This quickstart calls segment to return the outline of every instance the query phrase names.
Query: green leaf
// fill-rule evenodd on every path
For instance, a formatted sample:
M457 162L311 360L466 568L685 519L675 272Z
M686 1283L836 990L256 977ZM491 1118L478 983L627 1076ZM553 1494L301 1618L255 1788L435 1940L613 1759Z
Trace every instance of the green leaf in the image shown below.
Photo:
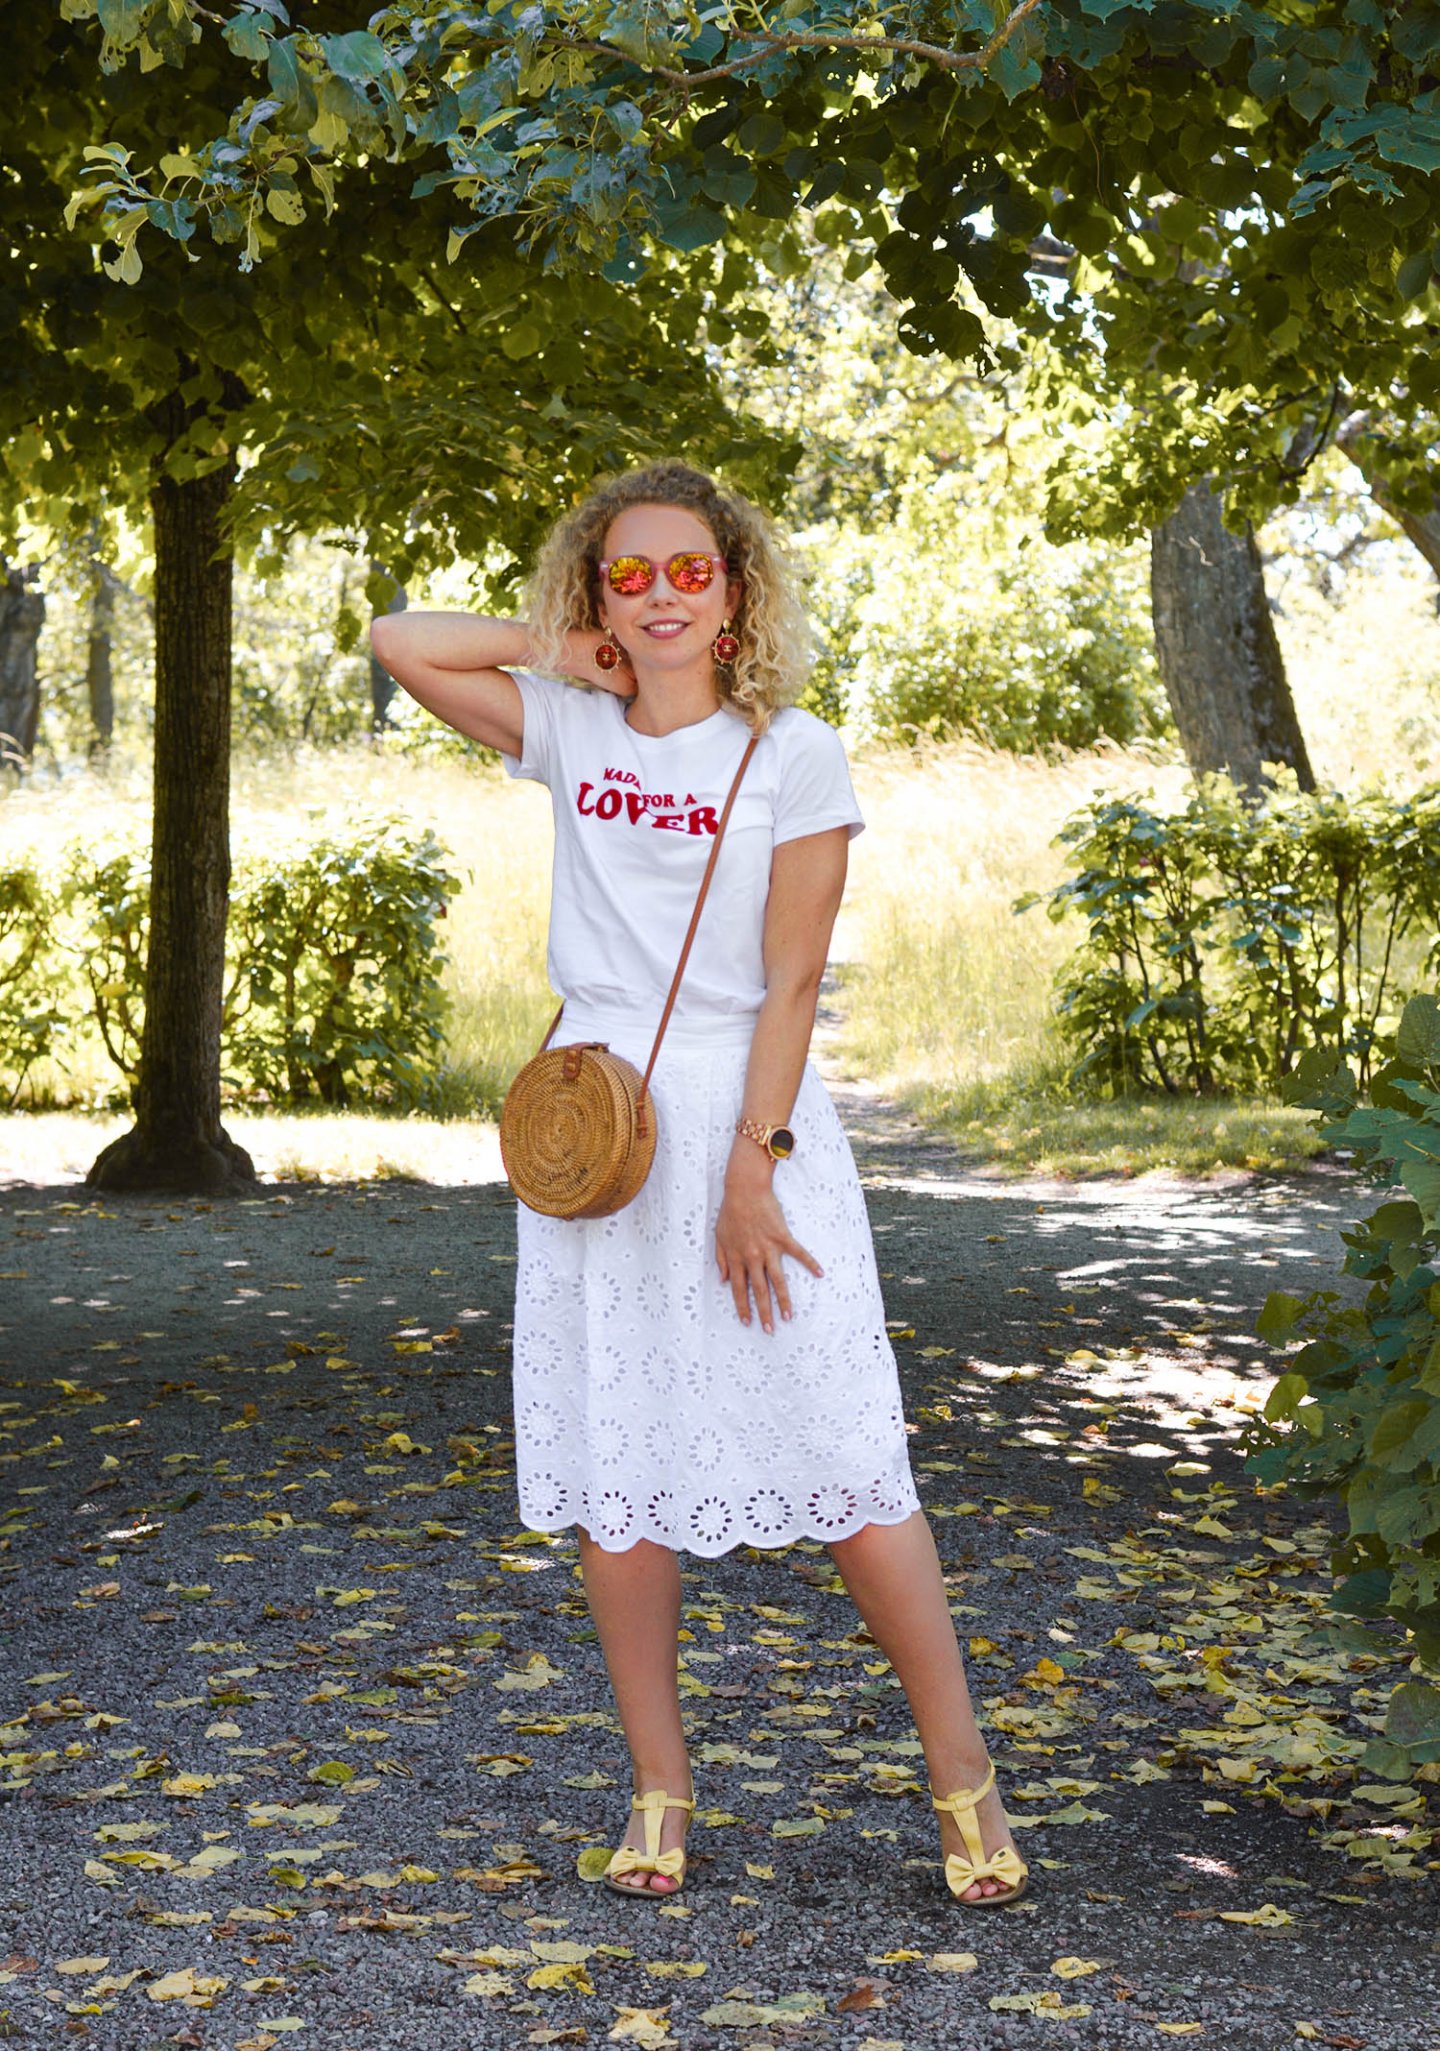
M1018 38L1012 38L991 58L987 74L995 79L1007 101L1013 101L1039 83L1042 75L1040 65L1033 56L1026 54L1017 46Z
M762 157L776 154L785 146L789 138L789 132L784 122L770 112L763 112L749 118L739 128L736 140L742 149L754 156Z
M639 67L646 67L651 61L651 52L644 17L620 16L601 29L599 39L615 48Z
M1364 1773L1397 1782L1407 1782L1412 1774L1414 1762L1408 1749L1381 1736L1371 1740L1362 1754L1359 1763Z
M1398 1059L1405 1064L1420 1067L1440 1063L1440 999L1429 993L1418 993L1410 998L1404 1007L1396 1037L1395 1049Z
M278 221L288 225L297 225L304 220L305 210L303 201L297 192L272 186L266 191L266 207L269 214Z
M326 1761L312 1768L307 1775L308 1780L331 1785L344 1785L356 1777L356 1768L344 1761Z
M1272 1422L1282 1421L1293 1416L1300 1402L1309 1392L1308 1378L1298 1373L1290 1372L1279 1377L1274 1384L1264 1406L1263 1415Z
M1432 59L1440 55L1440 6L1433 5L1433 0L1425 0L1425 4L1392 10L1394 18L1391 33L1395 48L1413 63L1428 67Z
M1392 162L1406 164L1427 173L1432 173L1440 169L1440 136L1409 130L1387 131L1378 135L1376 145L1379 155Z
M1402 299L1409 300L1416 298L1430 286L1434 274L1431 250L1425 249L1410 255L1399 265L1396 276L1396 291Z
M657 231L661 240L669 246L683 252L688 252L719 240L725 230L725 218L720 213L687 199L675 199L667 196L656 200L654 209Z
M348 33L321 37L321 46L330 69L339 77L352 84L359 85L370 79L382 76L389 67L390 61L386 48L378 36L362 29Z
M1385 1735L1396 1744L1405 1746L1429 1743L1440 1737L1440 1688L1423 1681L1409 1681L1398 1686L1392 1693L1387 1704L1384 1727Z
M1413 1201L1395 1200L1381 1205L1369 1219L1367 1228L1372 1236L1386 1240L1392 1243L1403 1240L1412 1241L1419 1237L1423 1221L1418 1207Z
M1440 1161L1424 1159L1410 1159L1403 1162L1400 1169L1400 1180L1420 1206L1427 1230L1440 1229Z
M1284 1292L1270 1292L1257 1321L1256 1329L1260 1337L1273 1346L1287 1343L1307 1306L1306 1300Z
M243 61L259 63L265 60L273 34L257 13L247 12L235 16L225 24L221 34L232 53Z
M140 37L148 7L148 0L98 0L97 13L100 24L106 36L120 48L129 47Z
M1384 1465L1388 1456L1406 1448L1415 1432L1431 1415L1432 1405L1423 1398L1412 1398L1389 1406L1382 1411L1368 1442L1367 1449L1370 1459Z
M1401 1489L1391 1489L1376 1511L1375 1527L1379 1535L1393 1548L1413 1545L1440 1527L1440 1490L1428 1483L1412 1483Z
M501 336L501 350L508 359L515 361L534 355L543 345L545 338L544 331L536 321L524 319L508 327Z

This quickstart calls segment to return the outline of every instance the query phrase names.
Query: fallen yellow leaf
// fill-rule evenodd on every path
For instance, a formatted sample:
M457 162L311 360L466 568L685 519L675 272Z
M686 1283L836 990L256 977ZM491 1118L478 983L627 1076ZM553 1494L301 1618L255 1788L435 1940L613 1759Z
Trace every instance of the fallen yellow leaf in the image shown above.
M618 2006L617 2021L608 2033L609 2040L630 2042L639 2045L643 2051L658 2051L658 2047L672 2045L677 2041L669 2034L666 2022L667 2009L663 2007L652 2009L623 2006Z
M578 1962L565 1962L541 1966L527 1977L526 1986L536 1990L549 1990L562 1988L582 1994L593 1994L596 1990L583 1964Z
M225 1990L229 1983L226 1978L200 1975L194 1968L184 1968L172 1972L153 1982L145 1989L149 1999L158 2003L177 2001L192 2007L211 2007L216 1995Z
M991 1996L988 2006L993 2011L1026 2012L1057 2020L1081 2019L1091 2013L1091 2005L1084 2003L1066 2005L1056 1990L1045 1989L1013 1995Z

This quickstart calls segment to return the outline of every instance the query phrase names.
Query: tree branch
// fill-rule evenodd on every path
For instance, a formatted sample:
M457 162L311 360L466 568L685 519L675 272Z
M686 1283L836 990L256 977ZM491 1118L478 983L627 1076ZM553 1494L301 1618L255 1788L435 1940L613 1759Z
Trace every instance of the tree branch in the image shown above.
M644 67L654 79L684 89L726 80L762 62L779 50L804 48L839 49L912 56L951 73L984 69L1007 43L1024 20L1035 10L1041 0L1021 0L980 50L960 51L911 39L812 32L758 32L743 39L763 45L739 58L698 71L685 71L657 65ZM567 47L610 57L623 57L623 53L606 43L581 41L567 43Z

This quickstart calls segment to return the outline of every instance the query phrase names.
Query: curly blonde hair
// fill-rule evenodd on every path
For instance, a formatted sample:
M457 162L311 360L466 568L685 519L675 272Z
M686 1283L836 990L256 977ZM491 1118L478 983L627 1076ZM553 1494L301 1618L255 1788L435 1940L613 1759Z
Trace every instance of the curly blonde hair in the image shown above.
M645 503L690 510L705 522L743 590L731 624L741 649L733 664L716 671L721 699L741 712L756 735L763 734L775 712L794 702L805 686L814 658L811 626L799 598L787 550L767 516L744 496L722 489L711 477L678 460L665 460L600 481L584 500L557 521L540 549L526 589L526 609L536 667L563 674L563 640L568 631L599 629L599 565L608 528L624 509Z

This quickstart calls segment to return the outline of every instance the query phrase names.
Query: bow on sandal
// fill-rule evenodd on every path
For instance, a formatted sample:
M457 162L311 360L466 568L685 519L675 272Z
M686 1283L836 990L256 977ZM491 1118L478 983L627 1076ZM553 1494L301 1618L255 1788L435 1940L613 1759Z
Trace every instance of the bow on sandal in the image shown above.
M959 1825L969 1858L953 1853L945 1861L945 1879L951 1894L963 1899L964 1890L982 1879L993 1877L1005 1884L1005 1892L978 1895L962 1902L966 1908L1005 1907L1020 1899L1029 1889L1028 1867L1011 1846L1004 1846L987 1860L975 1815L977 1805L996 1783L993 1763L976 1789L962 1789L942 1800L931 1791L933 1808L950 1814Z
M693 1798L670 1797L665 1789L654 1789L632 1797L632 1809L643 1812L645 1844L643 1852L627 1844L618 1848L602 1876L606 1886L620 1895L647 1897L654 1900L669 1900L682 1891L686 1860L684 1848L676 1847L663 1853L658 1850L665 1809L675 1805L693 1813L696 1804ZM660 1873L676 1880L675 1888L659 1890L649 1887L619 1886L615 1877L634 1872Z

